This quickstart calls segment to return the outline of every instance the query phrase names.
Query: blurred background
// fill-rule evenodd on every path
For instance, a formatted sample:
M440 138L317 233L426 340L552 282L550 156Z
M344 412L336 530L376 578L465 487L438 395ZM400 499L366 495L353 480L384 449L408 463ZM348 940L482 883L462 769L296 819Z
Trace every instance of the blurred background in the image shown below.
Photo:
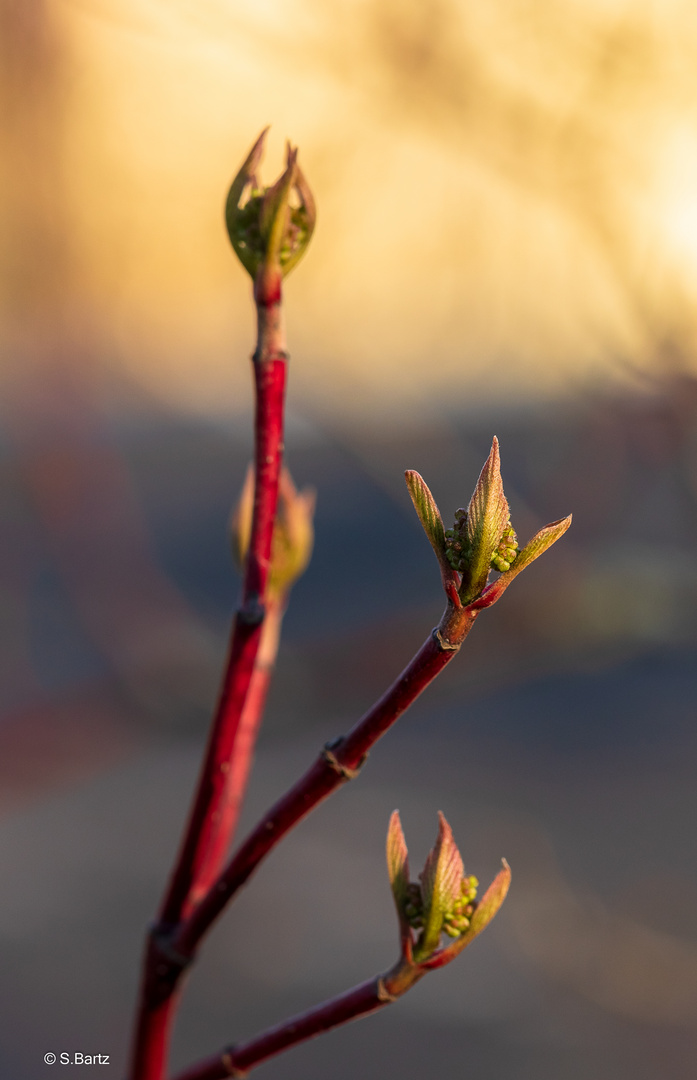
M0 0L0 510L3 524L0 569L0 940L0 1073L16 1080L43 1078L45 1051L111 1054L111 1076L123 1075L143 932L158 903L195 778L239 586L228 556L227 523L251 450L249 361L254 323L249 281L230 253L221 218L227 186L262 126L272 123L263 175L271 183L282 166L284 137L294 140L320 209L310 254L285 288L291 360L287 460L297 482L318 488L316 553L294 592L245 815L248 824L301 772L322 743L348 727L409 659L441 614L438 571L403 487L404 468L423 473L447 517L467 500L495 432L501 441L504 482L522 543L542 524L574 511L573 530L480 620L463 653L379 747L359 780L322 808L268 862L212 936L189 985L173 1049L178 1067L390 966L397 936L382 854L389 812L399 806L415 866L434 839L438 808L449 818L469 869L486 882L506 855L515 879L503 913L459 963L423 982L396 1007L263 1066L259 1076L339 1079L477 1074L484 1080L679 1080L693 1076L697 1045L697 869L694 858L697 666L697 12L689 0L336 0Z

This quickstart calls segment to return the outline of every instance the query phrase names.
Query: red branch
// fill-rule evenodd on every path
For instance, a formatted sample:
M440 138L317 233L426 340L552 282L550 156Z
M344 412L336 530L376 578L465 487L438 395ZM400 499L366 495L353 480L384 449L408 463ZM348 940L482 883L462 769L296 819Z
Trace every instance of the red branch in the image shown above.
M256 472L253 524L241 606L235 618L224 680L199 780L198 788L180 853L160 915L161 923L174 925L192 909L192 890L210 861L220 827L220 815L226 794L233 748L248 692L261 639L264 614L263 599L267 580L282 454L283 430L283 407L286 367L285 360L275 359L254 363L257 397L256 436L255 454Z
M332 1028L373 1012L387 1005L394 998L384 992L384 985L381 979L372 979L338 997L268 1030L246 1043L240 1044L193 1066L177 1076L175 1080L227 1080L231 1077L242 1076L249 1070L271 1057L301 1042L316 1036Z
M191 902L196 905L208 891L217 877L235 832L251 768L256 740L263 716L263 712L276 658L285 602L272 595L267 598L262 636L246 700L235 735L234 748L231 756L224 801L220 808L219 828L213 836L207 862L200 870L191 893Z
M476 615L463 609L455 612L449 605L438 630L433 632L398 678L378 701L357 723L348 735L325 749L308 771L267 813L232 859L206 896L172 937L172 948L183 957L191 958L199 942L233 895L249 878L264 858L288 832L337 787L356 774L369 750L455 655L474 622Z
M255 284L258 324L257 348L253 357L256 392L255 436L255 494L250 546L247 558L241 605L235 617L222 687L187 827L158 921L150 932L145 958L132 1061L131 1080L162 1080L166 1066L169 1033L176 1002L175 988L188 961L171 948L170 933L192 910L199 880L207 884L217 873L230 837L226 833L234 823L234 815L224 812L229 799L231 767L235 754L239 730L254 673L263 630L266 592L283 448L284 399L287 359L281 309L280 273L265 273ZM247 776L252 743L246 739L247 766L238 770L237 781Z

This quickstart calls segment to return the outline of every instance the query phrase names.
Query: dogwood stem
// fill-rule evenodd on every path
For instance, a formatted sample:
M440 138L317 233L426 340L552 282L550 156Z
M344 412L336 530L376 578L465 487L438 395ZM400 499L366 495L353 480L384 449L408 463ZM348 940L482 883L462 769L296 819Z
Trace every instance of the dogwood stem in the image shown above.
M464 864L444 815L439 814L439 832L436 844L427 858L422 875L420 892L425 905L421 919L430 922L435 917L435 935L431 936L424 925L416 935L408 923L408 904L413 902L410 896L408 854L397 810L390 820L387 843L388 873L399 916L401 957L390 971L260 1034L248 1042L234 1045L180 1073L174 1080L222 1080L226 1077L244 1077L252 1069L272 1056L319 1034L373 1012L398 999L426 974L450 963L488 926L504 902L511 880L510 869L506 860L479 902L475 901L477 880L464 877ZM453 901L468 901L467 918L458 917ZM442 932L456 939L442 947ZM421 959L417 958L429 936L431 941ZM457 916L460 923L456 928L453 921Z
M387 974L372 979L277 1026L269 1029L247 1042L233 1046L193 1066L176 1076L174 1080L227 1080L231 1077L243 1078L251 1069L277 1054L333 1028L374 1012L395 1001L427 973L413 966L407 968L401 961Z
M252 765L254 751L278 650L285 600L268 594L261 640L245 703L236 733L228 776L228 781L217 830L212 837L208 860L202 867L191 893L191 899L195 905L207 892L217 877L235 833Z
M281 303L281 275L264 271L260 273L253 288L258 316L257 346L253 359L256 394L255 429L255 480L253 521L241 603L234 620L224 678L192 808L180 850L158 920L148 935L132 1059L131 1080L161 1080L165 1072L170 1029L177 999L175 988L187 962L169 947L170 932L192 910L199 881L205 882L219 872L215 860L223 857L236 816L230 808L232 764L262 638L265 616L265 599L283 448L284 399L287 361ZM248 775L249 751L246 764L236 763L234 776L238 797L232 796L233 804L241 798L240 782ZM265 678L259 673L256 694L263 696ZM253 716L248 714L247 743Z
M430 635L405 669L385 693L357 723L348 735L325 747L316 761L304 775L265 815L188 918L171 934L171 948L183 958L191 959L199 942L234 894L245 883L276 844L316 806L341 785L356 775L371 748L413 702L456 654L474 623L477 613L449 603L439 626Z
M283 412L287 359L281 313L280 275L275 289L265 292L255 287L259 326L257 350L253 356L256 390L255 454L255 487L252 531L244 581L242 601L234 622L225 675L191 813L182 846L160 914L161 923L174 925L191 910L199 879L210 874L212 854L225 848L227 841L221 834L223 807L226 802L233 751L261 640L265 613L264 606L283 447Z

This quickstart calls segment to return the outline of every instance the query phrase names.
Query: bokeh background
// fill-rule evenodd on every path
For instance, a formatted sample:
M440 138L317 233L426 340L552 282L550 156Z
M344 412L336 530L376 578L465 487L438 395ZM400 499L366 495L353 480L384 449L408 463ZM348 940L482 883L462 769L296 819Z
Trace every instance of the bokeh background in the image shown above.
M382 856L388 815L398 805L416 864L434 838L438 808L450 818L470 871L487 881L505 854L515 871L512 892L498 920L457 964L425 981L395 1007L265 1065L260 1077L480 1076L484 1080L688 1080L697 1057L696 656L697 628L697 9L687 0L282 0L0 0L0 506L2 511L0 781L1 1075L17 1080L46 1077L45 1051L111 1054L110 1077L123 1075L141 942L175 849L203 743L238 587L228 556L227 522L250 452L250 284L230 253L221 220L226 186L261 127L272 122L263 176L274 179L290 135L318 200L319 222L308 257L286 285L291 362L287 459L297 481L318 488L316 555L294 594L245 816L248 824L303 768L323 742L346 729L405 663L441 614L437 568L403 489L403 469L420 469L448 514L467 500L494 433L501 439L504 479L520 539L573 509L573 530L480 620L464 652L373 754L363 776L317 812L269 861L211 937L189 986L173 1050L179 1067L390 966L397 940Z

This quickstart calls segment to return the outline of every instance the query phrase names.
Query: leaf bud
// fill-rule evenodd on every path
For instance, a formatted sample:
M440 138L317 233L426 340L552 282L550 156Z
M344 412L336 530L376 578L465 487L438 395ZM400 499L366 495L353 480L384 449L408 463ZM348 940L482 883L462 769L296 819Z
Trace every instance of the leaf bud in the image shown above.
M297 161L297 148L293 148L287 142L285 170L274 184L266 188L262 187L256 174L262 157L268 128L265 128L250 151L231 186L226 203L225 218L231 243L242 264L256 282L261 271L285 277L300 260L310 241L316 221L316 210L312 193Z

